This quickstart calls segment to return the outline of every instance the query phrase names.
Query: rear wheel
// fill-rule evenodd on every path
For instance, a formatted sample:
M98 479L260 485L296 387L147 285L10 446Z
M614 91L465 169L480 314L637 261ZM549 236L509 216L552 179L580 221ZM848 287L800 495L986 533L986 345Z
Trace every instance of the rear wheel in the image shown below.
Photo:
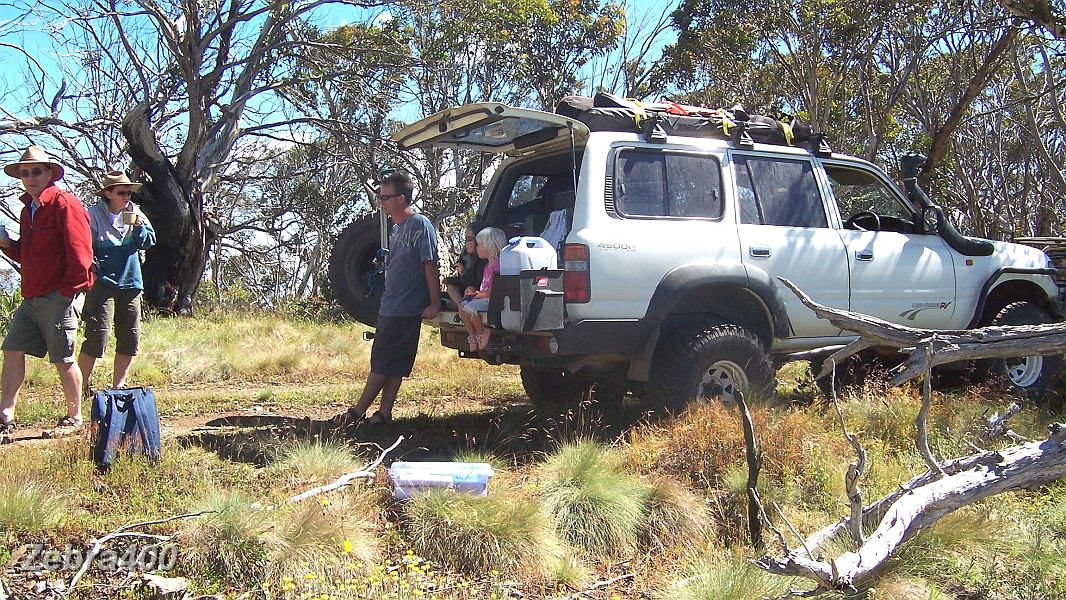
M607 375L592 375L584 372L575 374L562 369L543 368L524 365L520 367L521 382L532 403L539 409L551 412L565 410L590 401L607 404L622 402L629 391L629 382L624 379Z
M991 360L993 371L1008 390L1034 400L1041 400L1049 396L1059 381L1064 364L1063 354L1041 356L1013 357ZM1054 322L1050 314L1039 305L1029 302L1014 302L1001 309L991 324L999 326L1035 325Z
M376 324L385 277L374 262L381 248L380 237L380 223L378 213L373 213L357 220L343 230L335 242L329 264L329 278L335 299L353 318L372 327Z
M536 408L554 410L574 406L590 399L592 395L593 381L584 375L571 373L562 369L546 368L524 365L520 366L520 375L523 386L530 400Z
M693 400L704 399L720 399L726 402L734 402L737 392L743 392L745 399L772 399L776 385L775 371L768 355L756 337L745 329L732 324L697 323L678 325L666 338L657 351L650 389L670 411L679 412Z

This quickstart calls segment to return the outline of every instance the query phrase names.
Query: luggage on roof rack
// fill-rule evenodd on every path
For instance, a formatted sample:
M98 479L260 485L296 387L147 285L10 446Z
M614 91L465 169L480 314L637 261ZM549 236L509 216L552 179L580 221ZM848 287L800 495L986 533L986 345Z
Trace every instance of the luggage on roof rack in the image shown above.
M740 105L729 109L712 109L679 104L672 102L640 103L602 92L591 98L583 96L566 96L557 104L555 112L582 122L592 131L618 131L646 133L658 126L665 134L682 136L733 139L738 132L746 132L754 143L796 146L815 141L821 142L808 125L788 116L779 118L747 113Z

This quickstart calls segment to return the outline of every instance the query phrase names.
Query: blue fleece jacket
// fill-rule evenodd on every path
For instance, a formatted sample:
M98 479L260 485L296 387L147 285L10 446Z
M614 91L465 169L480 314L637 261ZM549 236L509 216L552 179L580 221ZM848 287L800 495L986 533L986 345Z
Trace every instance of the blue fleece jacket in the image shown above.
M126 209L140 215L141 223L139 227L123 224L120 215L111 214L106 200L102 199L89 209L89 213L94 257L93 261L97 269L97 277L101 283L120 289L144 289L141 268L140 251L152 247L156 241L155 232L146 216L132 201Z

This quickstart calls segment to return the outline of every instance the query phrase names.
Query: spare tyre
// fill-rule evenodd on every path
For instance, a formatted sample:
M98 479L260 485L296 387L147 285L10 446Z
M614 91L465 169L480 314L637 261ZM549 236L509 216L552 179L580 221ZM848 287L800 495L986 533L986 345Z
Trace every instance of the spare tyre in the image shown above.
M335 300L355 319L372 327L376 326L381 296L384 284L384 275L374 262L381 248L380 237L380 218L378 213L372 213L356 220L341 232L334 244L329 263L329 278Z

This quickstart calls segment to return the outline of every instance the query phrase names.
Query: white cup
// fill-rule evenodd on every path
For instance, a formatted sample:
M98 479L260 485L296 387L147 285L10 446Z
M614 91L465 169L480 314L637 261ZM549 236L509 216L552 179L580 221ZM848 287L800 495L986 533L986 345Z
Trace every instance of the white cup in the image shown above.
M122 222L127 225L133 225L136 221L136 214L132 211L121 211Z

